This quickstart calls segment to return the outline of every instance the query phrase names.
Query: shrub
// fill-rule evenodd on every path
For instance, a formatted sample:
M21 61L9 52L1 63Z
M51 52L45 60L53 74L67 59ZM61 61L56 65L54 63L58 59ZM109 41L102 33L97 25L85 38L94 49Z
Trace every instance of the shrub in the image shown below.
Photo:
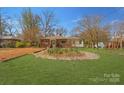
M16 44L17 49L18 48L29 47L31 46L31 43L29 42L21 42L17 41Z
M16 48L20 48L24 47L24 43L22 42L17 41L16 44Z
M25 42L25 47L30 47L31 45L31 43L29 42Z

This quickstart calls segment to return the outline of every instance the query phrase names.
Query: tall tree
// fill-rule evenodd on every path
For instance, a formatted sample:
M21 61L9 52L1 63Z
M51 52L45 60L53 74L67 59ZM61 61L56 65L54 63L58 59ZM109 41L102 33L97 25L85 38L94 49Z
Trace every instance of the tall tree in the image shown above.
M103 29L102 27L98 34L98 40L99 42L103 42L105 45L110 41L111 35L110 36L111 32L110 34L111 26L112 25L106 25L108 26L104 26Z
M3 15L2 9L0 7L0 36L4 36L3 35L5 32L5 26L6 28L5 24L6 26L5 22L6 23L4 18Z
M105 37L104 36L103 36L102 36L104 32L104 35L108 35L107 32L108 31L106 27L108 26L103 26L102 21L102 17L100 16L85 16L87 17L81 18L78 22L78 26L77 26L79 33L80 31L80 36L84 41L87 45L89 47L90 47L94 48L96 44L97 48L98 46L98 42L103 42L105 39ZM106 36L106 38L107 40L108 38L108 36ZM103 40L103 37L104 37L104 40Z
M0 36L13 36L14 35L13 28L14 30L14 25L16 24L13 24L13 20L9 15L5 15L2 8L1 10L0 8Z
M12 17L9 17L6 24L6 29L9 36L15 36L16 34L17 29L16 29L15 25L16 27L16 22L15 24Z
M57 24L56 25L57 21L55 17L55 15L53 11L45 11L43 12L42 13L42 14L40 18L41 18L41 31L43 32L44 36L49 36L54 35L55 28Z
M27 9L25 9L22 13L21 25L22 29L23 33L22 31L23 35L23 39L26 41L28 41L32 44L39 42L37 41L40 36L40 17L37 15L32 13L31 9L29 8Z
M3 11L2 10L4 9L0 8L0 38L2 38L2 35L3 37L6 33L6 19L4 17L6 16L3 15ZM0 40L0 48L1 46L1 39Z

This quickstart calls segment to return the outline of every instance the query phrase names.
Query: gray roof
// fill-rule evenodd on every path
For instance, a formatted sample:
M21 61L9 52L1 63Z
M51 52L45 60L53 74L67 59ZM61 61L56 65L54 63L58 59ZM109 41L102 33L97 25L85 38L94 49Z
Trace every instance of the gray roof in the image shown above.
M52 39L50 40L55 39L81 39L78 37L69 37L57 36L52 36L48 37L44 37L40 39Z
M0 39L8 40L12 39L10 40L19 40L21 39L11 36L0 36Z

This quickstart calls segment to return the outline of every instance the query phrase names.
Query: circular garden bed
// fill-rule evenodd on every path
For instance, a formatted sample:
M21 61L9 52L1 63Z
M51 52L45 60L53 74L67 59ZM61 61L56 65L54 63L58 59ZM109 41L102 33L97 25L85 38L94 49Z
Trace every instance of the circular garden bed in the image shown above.
M42 58L49 59L64 60L77 60L92 59L98 59L99 57L97 54L89 52L82 51L77 49L71 48L52 48L36 53L35 54L36 57L41 57Z

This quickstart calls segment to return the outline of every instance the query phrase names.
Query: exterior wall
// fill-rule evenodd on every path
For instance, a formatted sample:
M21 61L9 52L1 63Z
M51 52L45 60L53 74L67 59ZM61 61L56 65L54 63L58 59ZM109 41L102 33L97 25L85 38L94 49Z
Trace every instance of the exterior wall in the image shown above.
M48 39L41 39L41 47L44 48L50 47L50 40Z
M46 39L41 39L41 47L44 48L48 48L46 47L50 48L55 47L62 48L66 48L73 47L70 45L72 45L70 41L71 40L65 39L58 39L54 40ZM54 45L53 43L54 41Z
M83 40L73 40L73 42L72 46L75 47L84 47Z
M56 47L63 48L68 48L72 47L72 45L70 41L71 40L65 39L57 39L56 42Z
M47 39L41 39L41 47L44 48L48 48L46 47L52 48L53 47L62 48L66 48L79 47L84 47L83 41L79 40L67 39L51 39L53 40ZM54 40L54 45L53 43Z
M15 47L16 45L16 41L20 41L21 40L9 39L1 39L0 42L0 47L4 48L11 47Z

